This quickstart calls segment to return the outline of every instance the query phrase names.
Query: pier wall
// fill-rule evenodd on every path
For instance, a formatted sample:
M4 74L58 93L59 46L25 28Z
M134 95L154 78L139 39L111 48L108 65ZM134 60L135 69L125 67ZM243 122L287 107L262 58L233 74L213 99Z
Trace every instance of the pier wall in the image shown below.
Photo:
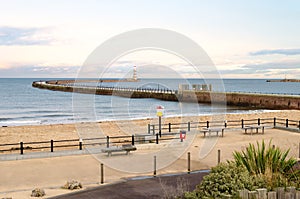
M202 91L197 92L191 91L185 91L178 93L167 92L143 91L126 89L122 90L118 90L101 88L76 87L59 85L60 84L50 84L39 82L33 82L32 86L37 88L44 89L67 92L71 92L91 94L104 95L113 95L122 97L135 98L151 98L168 101L198 102L201 103L227 103L227 105L237 106L258 108L275 109L296 109L300 110L300 96L279 95L269 94L238 93L230 93Z

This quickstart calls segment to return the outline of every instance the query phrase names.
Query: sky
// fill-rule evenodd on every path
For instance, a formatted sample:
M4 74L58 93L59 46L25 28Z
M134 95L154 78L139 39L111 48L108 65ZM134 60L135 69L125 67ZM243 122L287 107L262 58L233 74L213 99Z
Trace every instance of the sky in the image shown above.
M54 0L0 0L0 77L5 78L14 77L55 78L75 78L90 55L99 45L111 38L125 32L143 28L160 28L174 31L184 35L202 47L217 68L208 70L202 73L213 73L217 70L223 78L261 78L265 79L280 78L300 78L300 1L294 0L267 0L263 1L257 0L246 1L234 0L223 1L219 0L150 0ZM133 52L114 60L107 75L113 77L121 77L129 73L135 64L140 71L146 71L154 77L165 74L167 76L167 70L143 70L147 67L162 68L168 67L185 77L197 77L187 62L164 52L144 51L140 52Z

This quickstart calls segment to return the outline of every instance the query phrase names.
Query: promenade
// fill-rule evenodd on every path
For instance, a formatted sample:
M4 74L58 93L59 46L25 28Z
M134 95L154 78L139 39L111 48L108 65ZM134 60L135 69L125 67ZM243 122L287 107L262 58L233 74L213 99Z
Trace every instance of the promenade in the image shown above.
M85 150L77 152L72 151L66 152L54 151L53 153L49 152L41 152L28 154L27 158L17 158L20 157L26 157L26 154L22 155L16 154L10 156L20 160L3 160L2 155L0 163L0 173L1 177L0 186L0 197L26 198L31 194L31 190L37 187L44 188L48 197L69 193L73 192L59 188L69 180L78 180L83 184L84 189L99 186L100 178L100 162L91 155L85 154ZM230 130L226 131L224 137L219 137L213 136L205 138L200 133L187 150L191 155L191 171L202 170L208 169L217 164L218 159L217 154L220 149L220 162L232 159L232 152L236 150L243 150L248 144L263 140L268 143L271 139L274 145L284 149L291 148L290 155L297 158L299 157L299 151L300 133L277 129L265 129L265 134L246 134L241 130ZM124 181L124 178L131 178L137 176L153 176L153 172L137 174L118 171L110 168L104 165L104 184L109 184ZM166 168L157 171L157 175L169 173L178 173L187 172L187 155L185 152L180 158ZM199 150L204 141L207 141L217 139L215 145L205 158L199 158ZM129 155L133 157L141 153L145 153L145 150L138 150ZM121 159L127 155L119 155ZM163 144L158 144L158 146L164 147Z

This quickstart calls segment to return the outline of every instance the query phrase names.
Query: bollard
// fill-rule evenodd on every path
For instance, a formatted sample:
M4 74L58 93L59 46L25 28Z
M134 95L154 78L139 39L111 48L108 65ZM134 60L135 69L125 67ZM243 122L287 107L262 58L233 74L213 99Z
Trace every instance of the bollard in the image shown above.
M167 124L169 125L169 132L171 132L171 123Z
M154 156L154 166L153 177L156 177L156 156Z
M244 120L242 118L241 123L243 129L244 127Z
M188 170L187 168L188 172L186 173L190 174L191 169L190 168L191 164L190 166L190 152L188 152L187 156L188 154L188 160L187 158L188 163L187 167L188 165Z
M54 144L53 140L49 141L51 142L51 152L55 151L53 150L54 146Z
M273 126L276 127L276 118L274 116Z
M82 150L82 139L80 137L79 142L79 150Z
M132 145L135 145L134 135L132 135Z
M23 155L23 148L24 150L23 146L23 142L20 142L20 154Z
M288 119L286 119L286 128L288 128Z
M260 118L258 118L258 126L260 126Z
M188 130L189 132L191 128L190 127L190 122L188 122Z
M104 167L103 163L101 163L100 168L100 176L101 174L100 183L103 184L104 182Z
M207 125L206 125L208 129L209 127L209 121L207 121Z
M109 136L105 137L107 138L107 148L109 148Z
M159 134L156 134L156 144L159 144Z
M220 163L221 159L221 150L219 148L218 153L218 165Z

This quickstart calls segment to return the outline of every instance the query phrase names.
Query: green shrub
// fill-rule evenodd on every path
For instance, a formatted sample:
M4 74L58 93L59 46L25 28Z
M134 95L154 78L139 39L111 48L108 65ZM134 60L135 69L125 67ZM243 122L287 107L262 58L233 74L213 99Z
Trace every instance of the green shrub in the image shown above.
M271 141L267 148L263 140L261 146L258 142L256 147L252 144L250 144L245 151L239 152L234 152L234 161L219 164L215 167L213 167L209 175L205 176L202 181L193 192L188 192L184 195L186 199L205 198L221 198L226 195L230 195L237 199L238 191L243 189L254 190L260 188L266 188L269 190L273 190L277 187L281 187L294 186L299 188L300 182L300 172L299 168L295 166L297 162L295 158L287 158L289 151L282 151L278 148L271 147Z
M196 188L193 192L186 193L185 198L218 198L225 194L228 195L236 195L238 190L245 189L243 188L251 189L253 186L251 179L248 172L244 167L238 166L233 162L226 163L222 163L217 166L212 168L210 174L204 177L202 182Z

